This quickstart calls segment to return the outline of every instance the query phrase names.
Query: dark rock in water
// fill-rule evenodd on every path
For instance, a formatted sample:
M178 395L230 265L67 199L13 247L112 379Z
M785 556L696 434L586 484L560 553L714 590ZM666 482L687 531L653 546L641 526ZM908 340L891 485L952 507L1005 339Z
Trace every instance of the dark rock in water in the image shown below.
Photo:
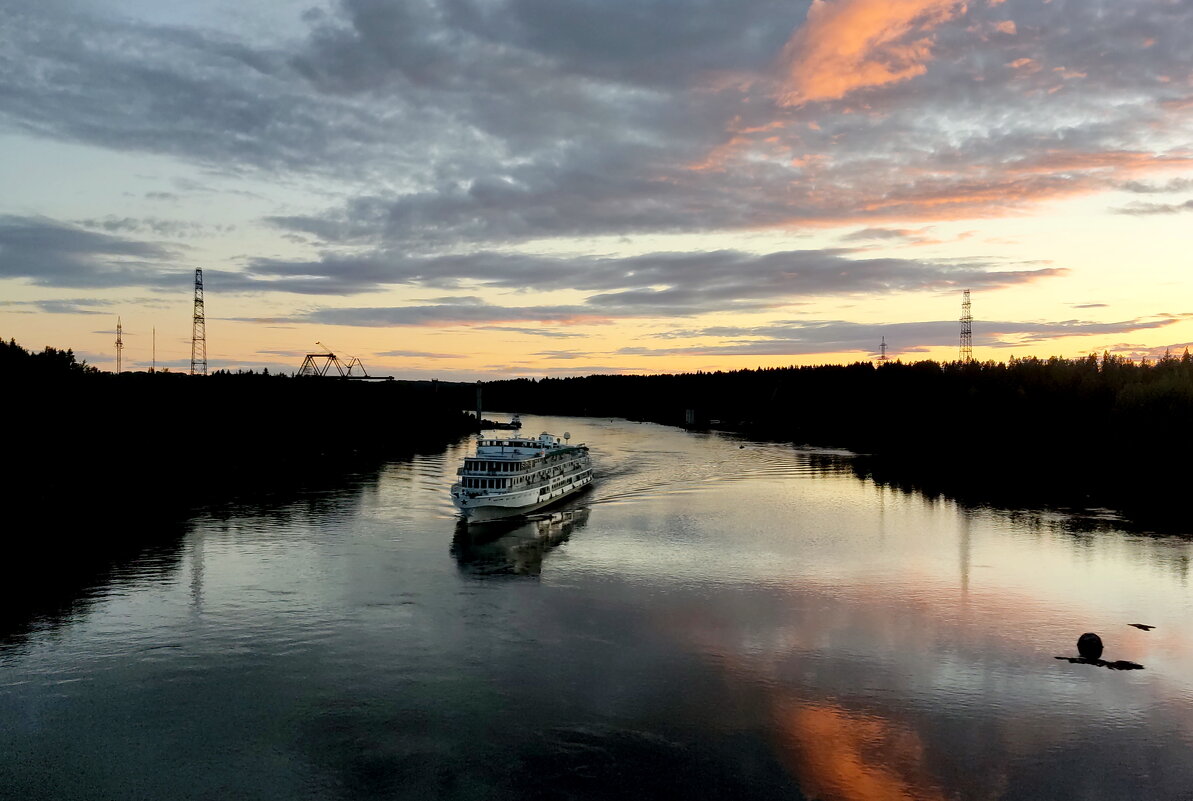
M1095 633L1087 633L1081 635L1077 642L1077 649L1081 656L1093 660L1098 660L1103 652L1103 643L1099 636Z
M1131 623L1130 626L1146 631L1152 630L1157 627L1153 625L1144 624L1136 623Z

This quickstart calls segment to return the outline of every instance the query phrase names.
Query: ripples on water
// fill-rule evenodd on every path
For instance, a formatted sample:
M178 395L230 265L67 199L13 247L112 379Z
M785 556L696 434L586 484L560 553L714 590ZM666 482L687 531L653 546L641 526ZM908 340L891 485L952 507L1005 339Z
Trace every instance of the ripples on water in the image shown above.
M845 456L621 421L526 418L530 432L567 430L592 446L597 480L591 489L539 519L471 528L459 526L446 491L470 442L342 478L332 485L211 510L178 526L149 524L130 546L60 580L51 591L5 612L0 650L0 796L18 798L677 798L943 799L948 798L1185 798L1193 780L1193 661L1188 539L1129 534L1104 510L1076 516L1039 510L972 509L856 479ZM1057 661L1086 629L1101 632L1109 659L1131 659L1147 667L1127 674Z

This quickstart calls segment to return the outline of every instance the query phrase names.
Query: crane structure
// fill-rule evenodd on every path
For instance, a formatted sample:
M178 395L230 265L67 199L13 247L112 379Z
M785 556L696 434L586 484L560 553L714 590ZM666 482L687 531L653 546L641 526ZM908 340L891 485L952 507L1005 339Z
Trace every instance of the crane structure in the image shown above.
M966 288L963 292L962 313L960 320L961 324L959 358L962 363L973 362L972 343L972 319L970 290Z
M336 373L330 377L365 379L371 379L360 359L354 356L349 356L345 364L333 351L321 342L315 342L326 352L306 354L298 373L299 376L327 377L333 367ZM352 374L355 369L359 369L359 375Z
M190 375L201 375L206 376L208 367L206 346L204 294L202 270L196 268L194 280L194 303L192 337L192 349L190 365Z

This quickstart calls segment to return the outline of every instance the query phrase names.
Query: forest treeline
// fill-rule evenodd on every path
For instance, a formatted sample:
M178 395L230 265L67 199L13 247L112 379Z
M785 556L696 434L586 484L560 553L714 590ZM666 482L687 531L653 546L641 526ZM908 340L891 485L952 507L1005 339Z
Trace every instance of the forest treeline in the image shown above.
M484 408L527 413L619 417L670 424L733 429L758 438L849 449L869 456L858 468L891 483L928 484L959 497L976 488L1093 505L1158 506L1181 499L1188 483L1187 457L1193 445L1193 359L1187 352L1152 361L1134 361L1109 353L1077 359L1018 358L1005 362L892 362L651 375L600 375L484 382ZM224 370L202 379L175 372L110 374L80 362L70 350L26 351L14 342L0 342L0 366L10 429L6 486L43 500L54 496L56 485L92 482L92 496L99 497L126 476L138 479L122 483L122 503L177 497L214 497L242 484L285 483L330 463L357 458L386 459L414 449L435 449L475 428L476 385L444 382L357 382Z
M372 382L298 377L248 371L218 371L204 378L163 371L115 374L95 369L68 351L48 347L38 353L0 339L0 377L6 422L0 481L10 509L33 514L62 514L97 507L116 515L144 515L159 510L179 510L245 493L283 489L318 479L321 472L349 470L416 452L435 451L475 429L475 419L466 413L476 390L431 382Z
M1161 496L1181 496L1188 481L1187 461L1193 441L1193 359L1187 352L1153 361L1134 361L1109 353L1078 359L1017 358L1006 362L891 362L643 376L612 375L491 382L485 386L486 406L535 413L617 416L681 425L688 422L734 429L762 438L849 449L874 456L873 470L945 485L957 494L979 482L995 490L1025 491L1045 497L1124 505L1159 502Z

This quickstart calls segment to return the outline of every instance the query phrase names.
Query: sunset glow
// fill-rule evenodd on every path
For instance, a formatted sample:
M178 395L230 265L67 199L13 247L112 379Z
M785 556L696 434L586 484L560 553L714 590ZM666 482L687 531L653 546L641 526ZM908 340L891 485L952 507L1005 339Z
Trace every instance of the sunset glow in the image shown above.
M98 5L56 1L11 4L0 40L1 142L0 334L30 348L73 347L87 362L113 370L116 317L123 319L125 369L148 368L155 329L157 366L184 370L189 358L192 271L205 270L210 367L295 370L318 341L396 377L457 379L726 369L873 359L884 336L894 359L956 359L961 289L972 289L976 358L1115 352L1142 359L1193 344L1193 304L1187 276L1193 205L1193 4L1160 0L1069 4L1039 0L754 0L697 4L684 13L672 2L296 0L191 4L120 0Z

